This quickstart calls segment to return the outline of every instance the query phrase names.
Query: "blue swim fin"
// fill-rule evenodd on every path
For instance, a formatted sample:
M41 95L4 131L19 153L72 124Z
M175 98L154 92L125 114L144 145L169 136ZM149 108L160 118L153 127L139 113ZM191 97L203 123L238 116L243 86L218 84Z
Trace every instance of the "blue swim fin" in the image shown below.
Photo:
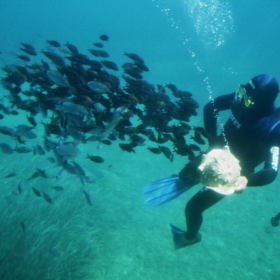
M184 231L178 228L172 224L170 224L171 230L173 236L174 248L175 250L188 246L192 245L201 241L202 238L200 233L197 233L196 237L194 239L190 240L186 238L186 231Z
M146 205L150 207L155 207L165 203L172 200L186 191L196 184L192 183L194 182L188 182L180 180L179 177L175 176L177 177L172 177L156 181L149 184L144 187L143 192L143 197Z
M172 232L172 234L179 235L183 235L187 232L182 230L170 223L170 227Z

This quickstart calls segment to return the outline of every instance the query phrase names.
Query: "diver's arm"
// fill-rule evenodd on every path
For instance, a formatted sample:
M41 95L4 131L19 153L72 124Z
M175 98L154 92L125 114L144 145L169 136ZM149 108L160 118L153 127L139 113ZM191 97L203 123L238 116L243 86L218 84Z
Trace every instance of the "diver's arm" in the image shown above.
M203 114L204 118L204 126L209 138L208 137L209 143L210 145L214 144L215 140L217 136L217 116L219 111L227 110L231 108L231 103L234 99L235 97L235 93L231 93L233 94L223 95L218 97L212 100L205 105Z
M270 149L268 158L265 162L264 168L261 170L255 173L249 174L251 175L246 176L248 180L247 186L261 186L269 184L273 182L277 176L279 164L279 146L275 146Z

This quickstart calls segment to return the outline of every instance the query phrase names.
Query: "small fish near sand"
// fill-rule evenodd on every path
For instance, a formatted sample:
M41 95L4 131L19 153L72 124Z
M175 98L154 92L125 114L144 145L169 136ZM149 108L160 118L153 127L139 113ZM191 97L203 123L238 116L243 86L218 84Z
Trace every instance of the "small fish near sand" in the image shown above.
M14 177L18 174L11 172L13 173L10 173L4 176L4 178L9 178Z
M48 193L43 192L43 197L48 203L52 204L53 202L52 198L47 194Z
M82 192L84 193L87 203L91 206L93 206L93 204L90 196L89 193L88 193L85 191Z
M168 147L160 145L159 146L160 149L167 159L168 159L172 162L174 157L173 153L171 151Z
M37 188L33 187L32 186L33 193L38 197L42 197L42 194L41 193Z
M99 163L103 163L104 161L104 159L102 157L98 156L87 155L87 157L85 158L87 158L94 162Z
M16 147L14 150L15 152L20 153L29 153L33 151L33 149L29 147L25 146L19 146L21 147Z
M22 186L20 182L17 187L18 193L22 193Z
M14 151L12 147L8 144L4 143L0 143L0 147L1 151L5 154L12 154Z
M0 126L0 133L4 135L11 136L12 136L12 137L16 135L16 133L13 129L6 126Z
M64 191L64 188L61 186L60 186L56 185L58 186L53 186L52 189L54 189L54 190L59 192Z

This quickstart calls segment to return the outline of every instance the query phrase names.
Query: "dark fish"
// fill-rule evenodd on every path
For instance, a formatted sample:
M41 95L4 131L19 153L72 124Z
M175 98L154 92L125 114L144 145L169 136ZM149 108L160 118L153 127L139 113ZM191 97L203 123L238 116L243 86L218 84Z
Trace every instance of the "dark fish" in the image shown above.
M100 54L100 50L90 49L87 50L93 55L97 57L98 57L102 56Z
M9 173L8 175L4 176L4 178L9 178L14 177L18 174L14 173Z
M110 38L106 35L104 34L98 37L103 41L108 41L109 39Z
M26 55L17 55L16 57L22 60L27 62L30 61L30 57Z
M152 147L148 147L147 149L153 153L156 154L160 154L161 153L161 149L160 148Z
M106 51L102 50L88 49L90 53L96 57L108 58L109 56L109 55Z
M46 201L51 204L53 203L53 200L52 199L47 193L43 192L43 196Z
M130 136L130 138L131 142L132 142L138 145L144 145L145 140L146 140L145 138L140 136L136 134L134 134Z
M162 144L168 141L170 139L167 137L162 136L162 134L159 130L158 135L157 142L161 144Z
M51 163L55 163L56 162L55 158L51 157L47 158L47 160Z
M103 58L108 58L109 56L109 55L106 51L102 50L99 50L99 56Z
M100 141L102 142L102 143L106 145L111 145L112 143L110 140L106 139ZM111 135L114 135L112 134L110 134L108 138L111 138Z
M73 162L74 168L75 166L76 173L77 175L82 176L86 176L85 172L81 166L77 163L75 162Z
M25 231L25 223L23 222L22 221L20 225L23 231L24 233Z
M95 156L87 155L87 157L85 158L87 158L94 162L99 163L103 163L104 161L104 159L103 158L99 156Z
M38 171L34 172L31 176L32 177L28 177L30 178L27 180L29 180L39 177L40 175Z
M10 113L10 108L4 105L5 104L0 104L0 109L3 109L1 110L5 113L3 114L9 115Z
M124 55L135 61L136 61L141 64L144 64L144 60L138 55L134 53L130 53L124 52Z
M124 143L120 143L119 146L123 151L131 152L135 153L135 152L134 148L138 145L137 144L133 143L126 144Z
M11 109L10 114L15 116L19 115L19 112L16 110L12 110Z
M11 136L15 136L16 134L16 132L11 128L4 126L0 126L0 133L6 135Z
M116 63L113 62L108 60L102 60L101 63L107 68L112 70L117 71L119 70L118 65L117 67Z
M31 132L34 127L33 126L23 125L18 125L16 128L16 134L20 136L25 136L30 132Z
M47 51L42 51L43 54L51 60L54 64L58 66L63 67L65 66L65 62L63 58L57 54Z
M33 149L29 147L25 146L19 146L21 147L17 147L13 150L19 153L29 153L33 151Z
M65 171L66 171L65 168L62 168L56 176L54 176L54 178L59 179L60 179Z
M98 43L93 43L93 45L99 48L103 48L105 46L101 43L97 42Z
M171 151L168 147L164 146L160 145L162 146L159 145L159 147L164 155L166 155L164 156L172 162L174 157L173 153Z
M26 77L29 77L29 73L28 69L22 66L18 65L16 65L17 70L23 75Z
M36 126L37 124L36 120L35 119L31 114L30 116L28 116L26 117L28 121L31 125Z
M144 77L138 72L136 72L132 69L125 69L124 72L132 77L136 79L141 79Z
M66 161L64 162L63 163L63 169L67 171L68 173L73 174L77 174L77 171L75 167L71 164Z
M28 43L19 43L25 48L31 50L35 50L35 47L32 45Z
M3 153L8 154L12 154L14 150L11 148L9 144L4 143L0 143L0 148Z
M40 191L34 187L32 187L32 189L35 195L39 197L42 197L42 195Z
M275 227L279 226L280 214L279 212L277 215L271 218L271 224L274 228Z
M149 69L146 65L142 63L136 62L137 67L141 69L143 71L148 72L149 70Z
M62 135L62 131L61 126L57 123L51 123L49 124L44 124L47 135L52 134L61 136Z
M85 191L82 192L84 193L87 203L91 206L93 206L93 205L90 195Z
M61 46L59 42L55 40L47 40L47 43L54 47L61 47Z
M25 141L20 137L22 136L17 136L16 138L17 142L21 144L25 144L27 142Z
M39 155L45 155L45 151L42 146L41 147L38 143L36 146L36 150Z
M21 183L19 183L17 188L19 193L22 193L22 188Z
M129 63L131 62L127 63L124 63L122 66L122 68L127 69L132 68L134 65L134 63Z
M37 135L32 131L30 131L28 132L23 136L29 139L33 139L37 138Z
M203 139L199 131L197 130L195 130L194 135L194 136L189 137L192 139L197 143L202 145L206 144L205 140Z
M141 130L141 133L148 137L151 141L156 142L157 142L157 141L154 131L151 129L145 129Z
M194 130L199 132L201 135L207 139L208 137L208 135L204 128L200 126L194 126Z
M69 49L71 53L75 55L79 54L78 48L72 44L71 44L68 42L65 44L68 49Z
M37 54L36 50L25 48L20 48L20 50L30 55L34 56L38 55Z
M4 117L4 115L2 114L0 114L0 119L3 119Z
M44 170L37 168L36 168L38 173L40 177L47 178L48 178L48 176L45 171L46 170Z
M61 186L55 186L51 188L57 191L62 191L65 189Z
M193 144L189 144L190 148L194 151L201 151L201 148L197 145Z
M178 142L174 142L174 151L178 154L184 156L188 156L190 160L191 159L195 157L195 154L192 149L191 146L186 144L187 143Z

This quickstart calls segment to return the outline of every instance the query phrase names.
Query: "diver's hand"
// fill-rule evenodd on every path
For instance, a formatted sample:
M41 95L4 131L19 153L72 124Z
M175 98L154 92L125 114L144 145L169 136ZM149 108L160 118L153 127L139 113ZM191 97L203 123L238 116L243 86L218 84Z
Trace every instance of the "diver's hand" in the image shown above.
M235 184L236 188L235 189L236 192L241 193L244 189L245 191L246 185L247 187L248 180L245 176L240 176L237 180Z

